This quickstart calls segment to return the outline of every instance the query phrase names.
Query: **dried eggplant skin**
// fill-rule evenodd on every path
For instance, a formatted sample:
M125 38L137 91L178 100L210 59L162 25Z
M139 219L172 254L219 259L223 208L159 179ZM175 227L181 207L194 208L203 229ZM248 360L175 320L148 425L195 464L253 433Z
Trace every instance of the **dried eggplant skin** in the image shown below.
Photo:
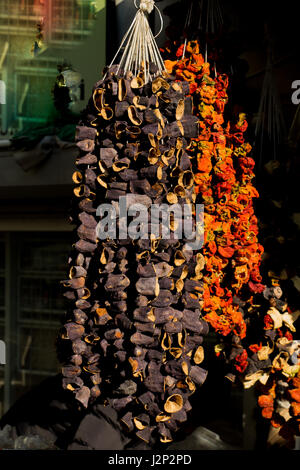
M160 216L153 217L153 227L149 225L151 205L156 204L193 204L193 176L192 163L186 151L192 137L198 137L198 120L192 114L192 106L187 85L169 76L156 77L152 84L144 85L142 76L133 77L119 76L114 65L103 79L95 85L93 93L76 131L76 143L79 150L75 162L74 188L72 222L76 225L75 240L69 263L69 279L61 282L70 305L61 338L65 344L69 344L71 353L65 355L62 369L63 387L73 391L75 398L84 408L96 401L100 403L108 402L118 412L122 426L128 432L147 442L153 441L170 442L191 408L188 398L206 379L205 371L193 359L208 329L201 317L202 282L190 279L195 275L196 253L185 251L185 239L177 240L173 232L165 240L157 236L134 240L129 237L99 239L95 230L100 219L96 209L102 202L111 203L116 210L116 226L122 225L119 215L120 197L125 197L127 210L134 204L143 204L148 211L144 221L147 233L162 227Z

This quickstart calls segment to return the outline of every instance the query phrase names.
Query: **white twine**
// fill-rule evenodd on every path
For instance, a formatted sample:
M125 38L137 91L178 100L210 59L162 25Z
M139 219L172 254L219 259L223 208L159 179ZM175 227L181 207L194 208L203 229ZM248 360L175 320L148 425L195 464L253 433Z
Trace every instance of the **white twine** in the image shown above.
M285 123L282 111L275 80L274 79L274 75L272 61L272 53L269 49L266 67L266 71L263 83L261 96L258 113L258 117L255 130L255 146L260 142L260 166L262 163L264 138L266 133L272 145L273 159L277 161L277 147L284 138L286 131Z
M124 74L131 72L136 76L143 69L145 85L154 76L162 73L165 69L164 63L157 45L155 39L161 32L163 28L163 19L160 11L155 4L154 0L141 0L139 7L137 5L137 0L134 0L134 4L138 10L131 25L122 40L120 46L111 63L109 68L113 65L123 46L126 44L118 66L117 73L122 69ZM155 7L158 11L161 22L161 26L159 31L154 37L153 35L146 15L152 12ZM150 61L154 63L157 67L157 73L152 75L150 72Z
M193 16L193 9L194 3L192 2L189 7L186 19L185 26L185 30L190 27L195 17L199 16L198 27L199 30L202 30L206 33L212 32L213 33L223 24L223 20L222 11L219 0L199 0L199 13L197 7ZM188 39L186 36L184 43L182 58L183 60L185 57L186 50ZM206 40L205 42L205 63L208 59L208 45ZM216 65L214 64L215 79L217 75ZM205 9L206 6L206 20L203 21ZM201 24L205 22L205 27Z
M155 5L154 0L142 0L139 7L142 11L146 11L149 15L153 10ZM137 0L134 0L135 7L138 8L137 5Z

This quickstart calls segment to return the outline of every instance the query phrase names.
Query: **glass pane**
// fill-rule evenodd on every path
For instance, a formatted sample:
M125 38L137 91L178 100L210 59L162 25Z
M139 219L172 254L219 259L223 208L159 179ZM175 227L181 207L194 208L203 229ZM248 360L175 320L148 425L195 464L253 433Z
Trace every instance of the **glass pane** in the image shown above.
M21 116L32 118L38 117L40 119L47 119L50 113L54 111L53 102L53 98L51 94L51 90L54 84L55 76L37 75L21 74L17 73L17 97L18 103L23 99L22 111L18 113Z
M34 239L28 240L24 240L21 247L20 264L20 269L23 271L46 271L50 272L57 271L66 272L68 254L70 250L70 239L65 242L58 239L51 240L43 239L42 234L39 240Z
M3 240L0 240L0 319L4 319L4 315L5 297L5 279L4 275L5 263L5 244Z
M0 363L0 419L3 414L4 390L4 371L5 365L1 365ZM0 325L0 340L4 341L4 327Z
M42 15L43 11L43 2L35 0L19 0L13 2L9 0L1 0L0 5L0 11L1 15L9 15L22 16L20 15L38 16Z
M2 376L2 369L4 369L3 366L0 366L0 418L3 416L4 412L3 407L4 409L4 384L3 386L4 378L3 380L4 373Z
M0 271L4 270L5 268L5 245L4 241L0 240Z
M5 294L5 278L1 276L0 277L0 313L1 311L1 307L3 308L5 304L4 302Z
M60 310L64 309L65 304L65 300L60 289L59 279L54 279L38 278L34 277L30 278L25 278L21 277L20 282L20 310L22 314L21 316L27 318L33 318L29 311L35 312L39 310L45 310L47 311Z
M91 28L93 17L95 4L89 0L66 0L63 2L60 0L53 0L52 7L52 15L53 35L56 39L55 33L62 29L65 34L80 31L80 32L87 31Z
M4 315L5 309L4 311L5 301L5 279L4 277L0 277L0 319L4 319Z
M50 329L22 327L20 331L19 358L19 368L38 372L58 372L59 368L59 364L56 355L56 350L55 343L57 335L57 329Z
M43 381L49 377L48 373L47 375L41 374L43 375L35 374L26 374L22 376L20 372L18 376L18 377L20 381L13 385L12 397L11 404L15 403L18 399L24 396L27 392L31 392L32 389L37 386ZM23 378L23 382L21 382L22 380Z
M38 239L37 235L20 240L20 264L19 287L19 303L20 319L29 320L58 321L67 304L62 294L60 281L66 277L67 273L67 260L71 245L70 234L56 234L51 237L46 238L44 234L40 234Z

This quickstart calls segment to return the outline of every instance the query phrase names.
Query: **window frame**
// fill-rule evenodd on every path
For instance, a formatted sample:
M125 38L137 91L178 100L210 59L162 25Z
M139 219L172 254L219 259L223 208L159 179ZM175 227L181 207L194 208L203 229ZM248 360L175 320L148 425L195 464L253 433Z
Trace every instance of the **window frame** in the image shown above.
M4 367L3 404L3 413L7 411L15 400L15 396L18 386L26 386L27 377L47 376L56 375L58 371L31 369L27 366L22 368L21 359L25 349L21 347L21 333L23 328L28 328L47 331L51 330L58 333L64 313L67 309L59 309L56 319L46 320L41 319L35 320L21 318L21 307L20 286L22 273L21 269L21 253L22 241L27 240L33 243L36 241L51 241L56 242L65 240L67 245L71 248L71 232L66 231L52 232L1 232L0 239L5 241L5 267L4 271L5 275L5 313L4 318L0 324L4 326L4 338L0 338L4 340L6 345L6 363ZM41 273L45 278L61 280L67 276L67 272L63 272L63 267L61 271L46 271ZM65 254L65 266L67 271L68 251ZM42 306L38 311L43 311Z

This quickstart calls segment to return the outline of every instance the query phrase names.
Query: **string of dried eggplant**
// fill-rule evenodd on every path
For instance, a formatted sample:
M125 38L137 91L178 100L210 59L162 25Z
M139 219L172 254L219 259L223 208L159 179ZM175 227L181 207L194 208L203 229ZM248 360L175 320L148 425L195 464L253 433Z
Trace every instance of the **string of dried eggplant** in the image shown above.
M204 359L203 338L208 332L208 324L201 317L203 286L200 272L203 267L203 257L191 249L187 238L176 238L174 234L177 221L169 217L170 237L159 236L164 224L159 218L150 222L158 225L156 236L149 225L150 209L154 204L187 205L194 210L194 177L190 159L185 151L192 137L198 136L198 119L193 115L190 101L186 96L189 92L189 84L175 80L165 72L160 73L156 64L149 63L153 81L146 83L142 63L137 74L124 74L116 64L108 69L104 78L95 85L92 96L77 129L76 139L80 154L76 162L73 216L77 236L69 262L70 266L69 279L62 282L66 290L64 295L70 300L70 307L58 341L63 375L63 387L73 392L76 400L86 407L96 401L112 406L118 413L125 431L151 444L171 442L191 408L189 398L206 379L207 371L201 366ZM147 208L145 224L148 237L135 239L109 236L105 239L99 239L96 228L101 219L96 210L103 202L110 203L116 210L115 216L116 226L124 229L124 221L120 216L120 197L125 198L127 209L137 202Z

